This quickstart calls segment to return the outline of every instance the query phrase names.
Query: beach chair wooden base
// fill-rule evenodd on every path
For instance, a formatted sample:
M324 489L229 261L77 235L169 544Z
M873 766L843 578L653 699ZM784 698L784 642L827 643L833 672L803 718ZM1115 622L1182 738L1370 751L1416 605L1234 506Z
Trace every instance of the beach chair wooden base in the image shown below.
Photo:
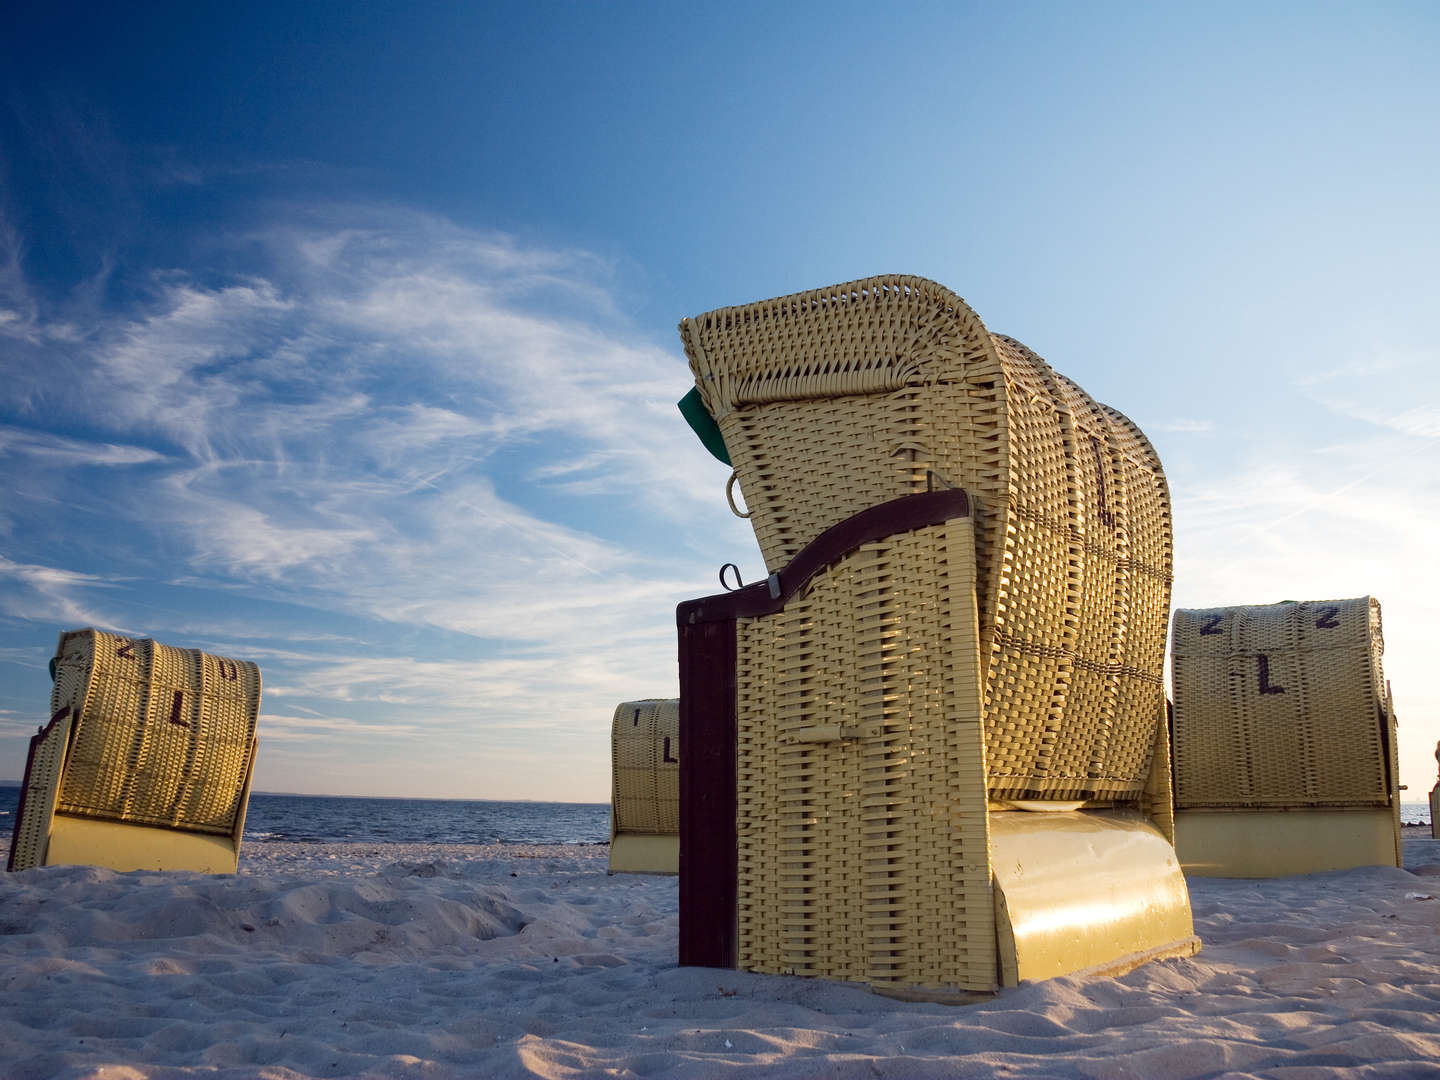
M91 820L60 815L52 821L45 865L82 865L101 866L120 871L145 870L185 870L211 874L231 874L237 871L239 845L235 837L221 837L175 830Z
M990 814L990 857L993 868L1001 985L1012 986L1019 982L1079 973L1114 975L1159 957L1193 955L1201 945L1194 933L1188 891L1174 848L1151 822L1135 811L1080 810L1055 813L1000 812Z
M1350 808L1304 808L1273 810L1182 810L1175 814L1176 850L1185 874L1202 877L1261 878L1297 875L1367 866L1402 866L1400 836L1391 807L1354 807Z
M637 873L674 875L679 873L680 839L678 835L622 834L613 835L610 842L609 873Z
M236 872L256 754L261 673L254 664L88 630L62 633L57 650L51 720L31 740L6 869L18 871L52 865L92 865L118 870L185 870L206 873Z

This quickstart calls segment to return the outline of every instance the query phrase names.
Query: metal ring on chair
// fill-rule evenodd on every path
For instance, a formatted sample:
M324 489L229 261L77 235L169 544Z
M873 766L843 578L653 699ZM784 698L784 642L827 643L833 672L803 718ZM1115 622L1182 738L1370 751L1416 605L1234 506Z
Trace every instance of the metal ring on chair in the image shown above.
M720 584L728 591L735 591L744 587L738 566L733 563L726 563L720 568L719 575ZM726 582L725 577L725 571L728 569L733 569L736 583L735 587L731 588Z
M743 519L747 519L751 517L752 511L748 510L742 514L737 507L733 497L733 492L734 486L738 479L738 470L734 470L727 482L725 491L727 501L732 512L736 516Z

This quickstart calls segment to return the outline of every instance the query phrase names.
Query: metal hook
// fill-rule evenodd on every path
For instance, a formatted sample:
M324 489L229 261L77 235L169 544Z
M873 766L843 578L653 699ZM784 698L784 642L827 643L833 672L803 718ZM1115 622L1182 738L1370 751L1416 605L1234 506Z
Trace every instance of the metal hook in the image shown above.
M734 470L726 484L725 492L727 501L732 512L736 516L743 519L747 519L751 517L752 511L748 509L743 513L738 509L734 499L734 486L738 478L738 470Z

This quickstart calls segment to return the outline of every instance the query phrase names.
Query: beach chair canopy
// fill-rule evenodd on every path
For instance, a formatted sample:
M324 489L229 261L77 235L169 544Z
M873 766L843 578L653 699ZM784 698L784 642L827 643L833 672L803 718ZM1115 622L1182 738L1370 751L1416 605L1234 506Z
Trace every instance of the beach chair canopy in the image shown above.
M1379 601L1367 598L1176 610L1173 628L1173 744L1177 847L1188 873L1251 877L1304 873L1360 865L1400 865L1398 758L1394 712L1382 667L1383 639Z
M678 873L679 856L679 739L678 698L626 701L617 706L612 719L612 804L609 872Z
M255 758L261 676L256 664L89 629L62 633L52 665L54 676L50 721L31 741L8 865L12 871L57 864L88 864L120 869L184 869L215 873L235 871Z
M1169 842L1171 816L1162 670L1172 562L1168 489L1155 453L1139 430L1012 339L991 334L959 296L926 279L895 275L709 312L680 324L698 393L721 435L771 579L744 590L679 606L681 642L682 818L682 959L866 981L880 988L991 989L1000 982L1090 968L1163 949L1193 949L1188 900ZM727 924L727 908L686 907L717 895L717 881L686 883L703 866L734 882L732 938L706 937ZM1043 841L1075 829L1098 833L1100 821L1116 841ZM1099 853L1088 871L1055 855L1073 845ZM1123 879L1146 904L1106 899ZM733 810L733 833L702 833ZM735 797L722 811L709 804L728 787ZM1114 854L1123 849L1149 852L1134 864Z

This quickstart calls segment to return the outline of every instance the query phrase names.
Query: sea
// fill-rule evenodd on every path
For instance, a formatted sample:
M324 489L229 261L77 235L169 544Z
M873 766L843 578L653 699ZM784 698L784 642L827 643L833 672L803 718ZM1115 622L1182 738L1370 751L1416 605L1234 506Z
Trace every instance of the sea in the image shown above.
M251 793L243 843L338 842L421 842L467 844L605 844L609 837L609 804L512 801L380 798ZM12 830L19 794L19 784L0 784L0 833ZM1405 802L1401 804L1401 821L1407 824L1430 824L1429 803Z
M318 796L254 792L249 799L243 843L338 842L417 842L470 844L603 844L609 841L609 804L514 801L419 799ZM0 784L0 834L7 834L13 827L20 789L18 784Z

